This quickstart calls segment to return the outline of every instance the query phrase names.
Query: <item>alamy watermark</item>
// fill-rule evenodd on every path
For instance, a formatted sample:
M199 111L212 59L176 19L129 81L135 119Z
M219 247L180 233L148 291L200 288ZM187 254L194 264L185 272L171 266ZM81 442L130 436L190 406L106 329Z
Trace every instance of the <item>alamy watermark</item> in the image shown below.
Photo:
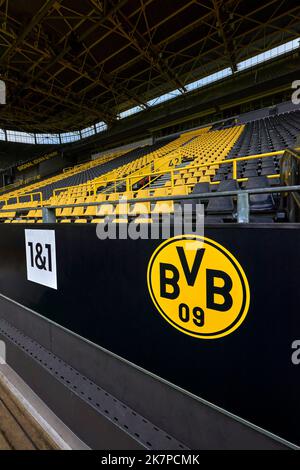
M149 211L149 203L137 203L132 204L133 207L138 204L138 213L132 209L128 211L127 203L123 201L116 206L117 213L110 214L111 209L110 205L103 205L98 208L97 212L100 220L96 228L97 237L101 240L112 239L130 239L134 240L141 239L167 239L173 236L188 234L192 234L200 236L204 236L204 205L199 203L194 204L188 203L182 205L179 203L174 203L173 210L170 211L169 201L162 201L160 204L160 211L156 213Z
M300 340L294 340L291 346L293 352L291 356L291 360L294 365L299 365L300 363Z
M6 364L6 345L4 341L0 340L0 365Z
M292 93L291 100L294 105L296 105L300 104L300 80L296 80L292 82L292 89L296 90Z

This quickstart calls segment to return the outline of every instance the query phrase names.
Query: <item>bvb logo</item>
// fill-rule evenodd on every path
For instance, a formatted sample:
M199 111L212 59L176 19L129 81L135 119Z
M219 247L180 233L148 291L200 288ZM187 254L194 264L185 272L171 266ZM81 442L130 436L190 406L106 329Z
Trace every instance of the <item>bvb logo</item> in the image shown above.
M238 328L244 320L248 312L250 300L250 292L247 278L241 266L231 253L215 241L201 236L189 235L181 235L165 241L156 249L151 258L148 266L147 279L150 295L156 307L160 313L171 325L187 335L205 339L219 338L228 335Z

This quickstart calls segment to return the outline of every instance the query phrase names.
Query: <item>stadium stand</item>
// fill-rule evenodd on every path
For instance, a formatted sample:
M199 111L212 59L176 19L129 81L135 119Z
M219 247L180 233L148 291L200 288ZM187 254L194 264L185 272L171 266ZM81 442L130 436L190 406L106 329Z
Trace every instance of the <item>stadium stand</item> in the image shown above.
M246 124L244 133L239 140L238 140L229 156L232 158L240 156L254 155L254 154L281 150L295 144L296 137L299 133L300 127L300 111L296 110L297 111L269 117L262 119L255 120Z
M104 201L107 193L114 191L123 184L125 177L133 178L132 181L138 182L143 179L142 175L146 171L150 172L155 165L160 167L161 163L178 158L177 149L191 140L197 135L206 132L207 128L185 133L173 141L164 140L153 145L134 150L122 156L118 155L103 157L91 164L80 165L51 179L37 183L12 193L5 194L4 209L19 209L33 203L37 206L49 203L74 203L99 201ZM15 219L16 213L12 212L12 216L7 217L8 213L4 213L5 222L22 223L27 221L34 222L41 222L41 209L28 211L27 217ZM65 218L61 220L66 224L65 216L71 215L76 217L82 213L82 206L73 210L69 209L57 210L57 216ZM95 209L88 208L85 215L93 216ZM98 192L100 187L104 194L91 196L90 192ZM63 194L67 192L67 198ZM71 171L72 175L68 176ZM84 199L88 197L88 201Z
M122 222L140 216L139 221L151 223L151 214L174 214L174 201L151 202L151 197L175 196L208 192L269 187L279 183L280 171L280 156L285 148L293 145L300 130L300 111L295 111L248 122L243 125L237 125L238 119L186 132L176 138L164 139L150 146L135 149L126 153L109 154L97 160L68 169L56 176L2 195L2 210L9 209L14 212L1 212L1 220L5 223L42 223L42 206L53 205L71 205L75 206L55 210L58 223L95 223L104 222L106 216L110 216L116 222ZM205 203L208 221L223 222L236 220L236 198L232 196L225 198L217 198ZM274 196L250 196L250 213L261 215L250 220L259 221L274 220L279 199ZM150 198L148 202L140 203L122 204L122 215L117 201L121 198L134 199L132 198ZM26 213L17 211L27 206L37 206ZM79 204L96 202L99 206L83 206ZM104 202L108 201L112 203L100 206Z
M51 204L77 204L79 207L60 209L56 211L57 221L65 223L83 223L101 221L105 214L119 215L115 203L120 197L155 197L214 191L235 190L240 187L246 189L278 185L280 173L280 157L284 149L295 144L296 138L300 131L300 110L252 120L258 113L247 116L248 122L238 126L238 120L243 121L243 117L186 132L178 137L164 139L150 146L135 149L125 153L121 151L103 156L96 160L67 169L56 176L33 183L3 194L1 198L2 209L15 209L15 212L1 212L1 220L6 223L42 222L42 214L41 207ZM234 197L231 201L211 200L207 207L207 215L221 215L220 221L224 220L223 215L230 216L229 220L234 220L235 208ZM163 204L158 202L144 208L145 214L156 213L163 208L168 213L173 213L174 209L173 203ZM100 218L96 207L82 207L80 203L103 202L108 199L114 202L111 206L100 209ZM18 214L18 210L29 205L38 207L25 213ZM132 209L128 210L128 215L135 216L141 206L134 205ZM251 204L251 212L267 210L264 203L260 208ZM275 212L276 205L272 196L272 205L268 205L268 212Z

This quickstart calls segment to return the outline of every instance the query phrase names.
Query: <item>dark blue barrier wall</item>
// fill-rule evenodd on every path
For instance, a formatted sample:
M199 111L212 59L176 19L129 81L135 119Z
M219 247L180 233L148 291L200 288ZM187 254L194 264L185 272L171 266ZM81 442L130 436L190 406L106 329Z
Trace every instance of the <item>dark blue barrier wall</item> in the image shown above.
M64 225L30 226L0 225L0 292L67 328L157 375L276 434L299 445L300 441L298 397L300 382L300 367L292 363L292 342L300 338L300 290L298 284L298 274L300 263L300 226L244 226L230 225L206 228L205 235L224 246L235 256L246 272L251 292L251 305L246 319L236 331L225 337L213 340L203 340L186 335L172 327L157 311L150 297L147 285L147 267L152 254L162 240L98 240L95 226ZM54 229L56 237L57 277L57 290L40 285L27 280L24 229Z

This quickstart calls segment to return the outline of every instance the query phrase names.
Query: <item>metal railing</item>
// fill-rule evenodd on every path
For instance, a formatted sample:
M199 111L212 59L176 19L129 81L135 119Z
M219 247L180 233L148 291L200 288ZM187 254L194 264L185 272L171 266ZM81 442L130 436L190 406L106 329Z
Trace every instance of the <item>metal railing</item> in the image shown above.
M95 206L124 204L131 204L147 202L168 201L175 201L196 200L200 201L218 197L237 197L237 223L249 223L250 210L249 197L253 195L279 193L298 193L300 190L300 185L295 185L293 186L286 186L263 188L258 188L239 190L205 193L192 194L180 196L172 196L150 197L143 198L121 199L99 202L85 202L77 204L57 204L40 207L32 206L23 207L17 210L19 213L27 212L30 210L43 210L43 223L56 223L55 209L59 209ZM0 216L1 218L1 213L16 212L17 209L0 209Z
M43 204L43 196L42 192L41 192L37 191L39 192L34 192L26 194L21 194L13 196L11 196L7 199L4 200L4 206L7 206L10 199L16 199L16 202L12 204L23 204L26 202L21 202L20 199L23 198L28 198L29 196L30 202L34 202L34 196L38 195L40 203ZM10 203L9 205L11 205Z
M148 176L154 176L151 182L170 171L168 167L158 171L160 167L168 164L172 160L177 159L176 163L173 167L174 172L178 171L175 167L182 162L184 149L184 144L180 144L178 148L171 149L162 156L160 158L158 163L160 163L159 167L153 170L151 166L153 162L156 163L155 156L151 157L144 166L133 171L130 175L126 175L119 178L113 178L107 179L106 175L99 176L98 181L89 182L82 184L83 192L91 192L95 195L99 188L108 186L116 192L121 183L125 183L126 187L126 191L131 191L134 184ZM61 192L66 192L71 193L76 186L64 187L58 188L53 191L54 196ZM146 156L149 157L158 151L154 151ZM193 157L184 156L188 160L193 160ZM204 167L212 165L214 163L201 165ZM151 167L149 171L144 172L145 168ZM194 137L199 137L203 133L199 133ZM172 174L171 172L171 178L173 182ZM225 163L225 160L220 162L221 162ZM143 186L146 187L147 183ZM195 165L199 167L200 165Z
M23 188L22 189L16 189L17 188L32 182L40 180L40 175L37 175L22 181L13 183L4 187L5 188L0 188L0 192L1 196L0 202L6 203L6 198L7 200L15 198L24 197L29 195L32 193L20 192ZM60 175L62 176L62 180L68 177L83 171L108 162L122 155L122 154L110 154L106 156L92 161L87 163L82 163L72 167L65 168ZM37 189L58 180L57 179L59 175L48 178L44 180L38 185ZM10 192L10 189L15 189L13 193ZM65 190L71 187L61 188ZM25 189L29 189L30 187L24 188Z
M175 174L181 172L187 173L191 170L206 171L209 167L217 165L219 167L223 165L231 164L233 177L231 178L239 182L247 181L248 178L237 178L237 166L238 162L267 158L273 156L283 155L286 150L285 150L235 158L236 159L228 159L202 164L196 164L187 166L184 170L175 167L165 168L162 170L156 171L158 170L142 172L138 175L139 181L150 176L150 181L142 188L144 189L148 187L151 189L151 182L155 181L161 176L170 174L170 186L168 187L174 188L176 181ZM134 173L125 177L115 178L103 180L104 181L85 183L82 187L84 186L83 193L89 192L90 193L96 195L99 188L109 186L115 194L116 190L121 183L125 184L126 188L126 191L132 191L132 187L137 181L137 176L135 172ZM59 188L54 191L54 196L60 192L65 191L71 194L72 190L68 187L66 188ZM270 179L279 178L280 174L274 174L266 176ZM184 183L185 186L193 186L195 183L188 184ZM218 185L220 182L211 182L212 185Z
M3 193L6 193L15 188L17 188L20 186L25 185L38 180L40 179L40 175L38 175L22 180L18 180L13 183L12 183L1 188L0 189L0 193L6 195Z

